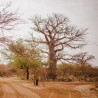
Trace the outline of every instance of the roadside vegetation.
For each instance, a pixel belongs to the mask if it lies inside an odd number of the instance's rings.
[[[7,65],[1,64],[0,67],[0,77],[8,77],[12,76],[16,74],[16,70],[15,70],[13,65]]]

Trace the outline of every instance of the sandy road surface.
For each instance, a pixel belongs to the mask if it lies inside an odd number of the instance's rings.
[[[0,78],[0,98],[98,98],[98,92],[94,91],[96,90],[91,90],[89,89],[93,87],[92,83],[88,83],[74,82],[43,82],[45,83],[41,82],[38,84],[40,85],[36,87],[34,86],[32,81],[30,80],[21,80],[16,78],[18,77],[13,77],[11,78]],[[43,86],[44,84],[44,88]]]
[[[1,78],[0,81],[0,98],[40,98],[40,96],[39,96],[31,90],[30,90],[24,86],[22,85],[21,84],[22,81],[12,81],[11,79],[9,80],[10,79],[5,79]]]

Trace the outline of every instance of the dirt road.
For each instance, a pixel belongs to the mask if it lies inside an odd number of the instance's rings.
[[[12,78],[0,78],[0,98],[98,98],[98,97],[95,92],[96,91],[90,91],[91,84],[82,83],[66,82],[43,82],[45,83],[41,82],[40,81],[39,86],[36,87],[34,86],[32,81],[28,80],[29,81],[25,80],[21,80],[14,77]]]
[[[0,81],[0,98],[40,98],[40,96],[39,96],[31,90],[28,89],[20,83],[24,82],[20,80],[13,81],[15,80],[12,79],[6,79],[8,78],[5,79],[1,78]]]

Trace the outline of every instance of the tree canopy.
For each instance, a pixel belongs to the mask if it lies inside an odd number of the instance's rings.
[[[18,41],[10,43],[9,45],[8,43],[8,48],[5,50],[9,51],[9,53],[5,52],[2,53],[8,58],[6,59],[10,59],[13,63],[13,65],[16,67],[14,68],[23,69],[27,71],[27,79],[29,79],[29,71],[30,67],[33,71],[36,71],[37,70],[40,65],[41,67],[41,60],[40,53],[39,49],[37,49],[35,44],[30,43],[26,43],[26,41],[24,44],[23,40],[19,39]]]
[[[70,22],[68,18],[60,14],[53,14],[51,15],[46,18],[42,18],[38,16],[33,17],[31,20],[34,25],[35,26],[31,29],[42,35],[42,37],[41,37],[37,40],[32,39],[33,42],[40,43],[46,45],[48,48],[48,50],[42,52],[49,54],[48,55],[48,61],[53,63],[49,63],[49,70],[48,68],[49,73],[48,73],[50,77],[53,76],[55,77],[56,75],[56,65],[58,60],[68,60],[67,55],[64,51],[66,50],[65,48],[77,49],[80,48],[85,45],[84,41],[85,41],[86,30],[88,29],[79,29],[75,26],[73,26],[68,22]]]

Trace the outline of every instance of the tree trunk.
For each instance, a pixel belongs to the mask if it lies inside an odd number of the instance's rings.
[[[38,78],[36,74],[35,73],[34,71],[34,85],[37,86],[38,84]]]
[[[36,87],[36,77],[34,73],[34,84]]]
[[[57,60],[56,59],[55,48],[53,44],[50,44],[49,47],[49,66],[47,70],[48,78],[50,78],[54,80],[56,77],[56,68]]]
[[[29,69],[25,70],[27,71],[27,80],[29,80]]]

